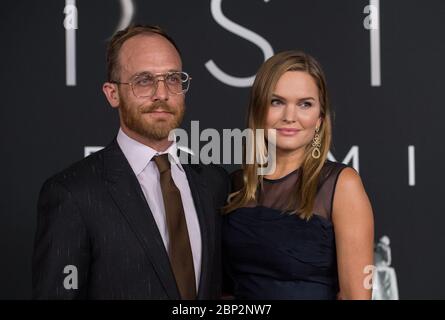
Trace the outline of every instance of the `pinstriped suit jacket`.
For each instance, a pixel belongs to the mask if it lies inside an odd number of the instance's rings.
[[[37,226],[35,238],[32,268],[33,297],[39,299],[179,299],[180,297],[163,242],[137,179],[115,139],[110,145],[75,164],[47,180],[44,184],[39,196]],[[198,292],[198,299],[219,299],[221,292],[220,207],[224,206],[229,190],[229,177],[224,169],[216,165],[183,164],[187,176],[198,216],[202,237],[202,267]],[[73,276],[77,276],[77,290],[75,284]]]

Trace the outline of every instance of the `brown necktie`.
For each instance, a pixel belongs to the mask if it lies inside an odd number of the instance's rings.
[[[160,181],[166,215],[166,219],[169,236],[169,255],[170,261],[180,294],[182,299],[196,299],[196,288],[194,266],[190,242],[180,192],[174,183],[171,173],[170,162],[168,158],[168,153],[153,157],[160,173]]]

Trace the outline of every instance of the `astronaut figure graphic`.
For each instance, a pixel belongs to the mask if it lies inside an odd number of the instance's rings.
[[[372,300],[397,300],[399,299],[397,282],[396,275],[394,268],[390,266],[391,264],[391,257],[390,240],[388,236],[383,236],[375,246],[374,259],[375,268],[373,276],[373,289]]]

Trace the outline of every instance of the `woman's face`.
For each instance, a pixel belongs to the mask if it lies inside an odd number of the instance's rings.
[[[277,152],[295,152],[300,150],[304,152],[306,146],[311,143],[317,127],[319,128],[321,124],[321,120],[320,113],[321,109],[318,88],[312,76],[306,72],[300,71],[288,71],[282,75],[273,91],[266,120],[266,129],[276,129],[276,144]]]

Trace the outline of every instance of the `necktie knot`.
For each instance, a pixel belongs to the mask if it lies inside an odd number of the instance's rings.
[[[165,154],[154,156],[153,159],[155,162],[157,166],[159,171],[161,174],[170,169],[170,162],[168,158],[168,153],[165,153]]]

